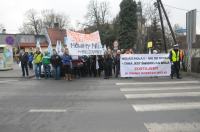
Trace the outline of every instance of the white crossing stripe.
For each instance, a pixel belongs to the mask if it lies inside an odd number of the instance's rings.
[[[138,88],[121,88],[120,91],[123,92],[133,92],[148,91],[161,91],[176,90],[198,90],[199,89],[200,91],[200,86],[191,86],[187,87],[174,87],[176,88],[172,87],[166,87],[152,88],[146,88],[142,87]]]
[[[0,80],[0,83],[4,83],[15,82],[20,81],[18,80]]]
[[[32,109],[28,111],[31,113],[63,113],[68,111],[64,109],[63,109]]]
[[[192,122],[194,123],[161,123],[163,124],[155,123],[144,123],[145,126],[149,132],[200,132],[200,123],[196,122]]]
[[[154,85],[159,84],[157,85],[162,84],[199,84],[200,82],[200,81],[172,81],[168,82],[141,82],[127,83],[116,83],[116,85],[147,85],[156,84]]]
[[[125,97],[128,99],[139,99],[154,98],[161,98],[176,97],[197,97],[199,96],[200,98],[200,92],[181,92],[177,93],[158,93],[142,94],[125,94]]]
[[[171,103],[155,104],[139,104],[137,105],[135,104],[131,106],[135,109],[136,112],[144,112],[153,111],[151,112],[158,111],[164,111],[179,110],[187,110],[196,109],[200,109],[200,102],[191,102],[187,103]]]

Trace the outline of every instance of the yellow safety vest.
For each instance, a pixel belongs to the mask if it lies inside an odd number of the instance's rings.
[[[180,51],[177,52],[177,55],[176,53],[173,49],[172,52],[172,62],[178,62],[180,58]]]

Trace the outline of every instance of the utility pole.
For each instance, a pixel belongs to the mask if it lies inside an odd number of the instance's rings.
[[[161,0],[159,0],[160,4],[162,8],[167,21],[169,27],[173,38],[175,44],[177,44],[176,38],[173,30],[170,22],[166,11]]]
[[[162,32],[164,45],[165,52],[167,53],[167,47],[166,42],[165,31],[163,21],[162,12],[162,10],[167,21],[168,27],[169,25],[170,31],[171,33],[173,38],[174,44],[178,44],[177,43],[174,32],[173,30],[170,22],[166,11],[161,0],[157,0],[157,2],[160,18],[162,28]]]
[[[161,9],[160,2],[160,0],[157,0],[157,4],[160,18],[161,23],[162,31],[163,40],[165,53],[167,53],[166,39],[165,34],[165,30],[163,20]]]

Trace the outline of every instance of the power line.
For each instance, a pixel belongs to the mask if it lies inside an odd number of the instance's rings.
[[[189,11],[191,10],[187,9],[186,9],[173,6],[172,5],[164,4],[165,6],[175,9],[188,12]],[[196,11],[199,13],[200,13],[200,11]]]

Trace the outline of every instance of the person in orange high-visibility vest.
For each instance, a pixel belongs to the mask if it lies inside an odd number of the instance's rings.
[[[171,64],[171,79],[173,79],[173,76],[176,72],[177,78],[177,79],[181,79],[180,76],[179,72],[180,68],[180,64],[181,58],[180,54],[179,45],[177,44],[175,45],[174,45],[172,50],[170,52],[169,58],[171,62],[172,66]]]
[[[180,50],[180,63],[182,64],[179,64],[183,66],[182,67],[183,71],[186,71],[185,64],[185,60],[184,62],[185,56],[184,50]]]

